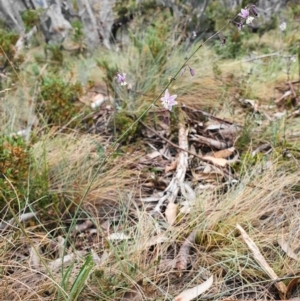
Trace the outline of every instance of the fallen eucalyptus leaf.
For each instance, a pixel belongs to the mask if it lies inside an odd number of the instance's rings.
[[[167,206],[165,213],[166,218],[169,225],[171,225],[175,223],[177,214],[177,209],[178,205],[174,203],[170,202]]]
[[[210,278],[203,283],[194,287],[194,288],[189,289],[182,292],[176,297],[175,297],[174,301],[189,301],[195,298],[206,291],[212,286],[213,282],[213,276],[210,277]]]
[[[291,258],[297,261],[298,261],[298,256],[294,253],[293,249],[289,246],[288,242],[282,238],[278,240],[278,243],[285,253]]]

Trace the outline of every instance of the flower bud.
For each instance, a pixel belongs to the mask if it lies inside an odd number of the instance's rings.
[[[190,66],[189,69],[191,76],[194,76],[195,74],[194,68],[193,70]]]
[[[258,14],[257,9],[255,5],[251,5],[250,8],[251,13],[256,17],[258,16]]]

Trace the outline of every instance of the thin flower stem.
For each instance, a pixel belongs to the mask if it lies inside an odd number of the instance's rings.
[[[114,94],[113,109],[114,113],[113,111],[113,115],[114,131],[114,138],[115,140],[117,136],[116,123],[117,107],[116,100],[116,94],[115,90],[116,90],[114,86]]]

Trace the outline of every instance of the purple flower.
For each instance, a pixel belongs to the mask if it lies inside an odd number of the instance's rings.
[[[193,76],[195,75],[195,70],[193,69],[189,66],[189,70],[192,77]]]
[[[258,15],[257,9],[255,5],[251,5],[250,8],[251,11],[254,16],[257,17]]]
[[[118,73],[116,77],[118,84],[119,82],[121,86],[126,85],[127,85],[127,82],[125,81],[126,79],[126,75],[127,74],[123,73],[124,74]]]
[[[246,7],[246,9],[241,9],[241,13],[237,14],[242,18],[247,19],[249,16],[249,11]]]
[[[175,100],[177,96],[178,95],[174,95],[170,96],[168,89],[165,92],[165,93],[164,97],[161,98],[162,104],[164,107],[170,111],[172,111],[172,107],[178,103]]]

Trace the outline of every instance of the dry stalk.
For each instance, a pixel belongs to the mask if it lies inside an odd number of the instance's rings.
[[[275,281],[275,285],[279,292],[281,296],[285,296],[287,292],[287,288],[285,284],[281,281],[277,282],[279,278],[274,271],[269,265],[254,242],[248,235],[244,229],[238,224],[237,223],[237,228],[240,232],[242,236],[243,239],[247,245],[250,250],[252,251],[254,258],[257,262],[262,268],[270,277],[271,279]]]

